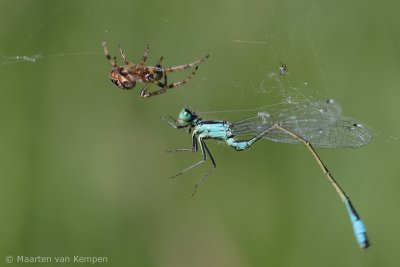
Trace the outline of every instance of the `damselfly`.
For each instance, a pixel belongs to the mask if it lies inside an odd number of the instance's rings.
[[[238,151],[244,150],[249,148],[260,139],[265,139],[277,142],[293,144],[303,144],[312,155],[325,175],[337,192],[345,205],[351,221],[356,239],[361,248],[367,248],[370,244],[367,237],[366,228],[347,195],[335,180],[313,147],[332,148],[346,147],[357,148],[371,142],[371,133],[362,125],[350,118],[342,116],[340,106],[331,99],[324,101],[308,101],[292,104],[285,108],[272,113],[265,112],[259,112],[256,116],[247,118],[233,123],[221,120],[203,120],[194,112],[188,109],[182,109],[177,120],[172,118],[166,120],[173,127],[179,129],[188,129],[188,134],[192,132],[192,148],[169,150],[169,152],[197,152],[199,144],[202,154],[202,160],[177,173],[174,177],[182,174],[205,162],[208,156],[213,166],[204,176],[199,179],[194,188],[192,195],[194,195],[198,187],[211,173],[216,166],[215,160],[205,142],[206,138],[223,141],[228,145]]]

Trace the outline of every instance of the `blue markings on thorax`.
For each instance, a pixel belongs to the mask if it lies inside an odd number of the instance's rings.
[[[236,141],[233,134],[232,134],[229,122],[219,120],[215,121],[202,121],[196,122],[195,130],[199,137],[207,139],[215,139],[224,141],[230,146],[236,150],[240,151],[245,149],[249,147],[248,141]]]
[[[232,136],[229,123],[228,123],[224,121],[202,121],[195,126],[198,135],[204,138],[208,138],[221,140],[225,140]]]

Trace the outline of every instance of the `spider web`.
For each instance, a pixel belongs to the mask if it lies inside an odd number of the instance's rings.
[[[26,63],[36,63],[40,61],[49,59],[53,60],[64,57],[80,57],[102,54],[99,52],[95,52],[91,51],[85,52],[80,51],[74,52],[69,51],[52,53],[43,52],[43,49],[35,49],[35,52],[28,54],[25,53],[33,48],[47,26],[56,21],[59,15],[66,9],[73,6],[79,6],[78,1],[70,0],[54,1],[50,6],[49,12],[42,18],[27,26],[28,31],[24,34],[16,34],[17,30],[13,28],[13,25],[26,15],[30,13],[31,9],[35,9],[35,2],[30,0],[16,2],[12,1],[3,2],[3,11],[7,11],[7,16],[3,16],[3,20],[0,27],[0,38],[7,41],[4,42],[4,46],[11,42],[11,39],[16,39],[16,45],[13,44],[11,48],[0,50],[0,67],[4,67],[10,65]]]
[[[291,64],[301,66],[301,57],[295,56],[291,58],[285,51],[292,49],[296,44],[290,41],[285,43],[278,28],[276,33],[265,34],[262,38],[254,40],[246,39],[236,39],[232,40],[237,49],[256,48],[262,47],[267,51],[268,59],[258,65],[256,75],[239,77],[238,79],[229,81],[228,84],[238,90],[240,94],[238,107],[244,107],[239,109],[195,110],[200,114],[204,114],[205,118],[209,117],[221,119],[234,118],[232,121],[255,117],[257,121],[264,114],[279,114],[285,112],[292,116],[297,116],[293,108],[300,105],[309,106],[319,106],[319,102],[333,101],[330,87],[319,57],[318,48],[315,43],[309,28],[312,22],[313,10],[311,12],[293,19],[292,23],[298,23],[298,31],[303,33],[301,39],[304,44],[313,67],[312,73],[317,75],[307,75],[300,77],[294,73],[299,69],[292,68]],[[348,128],[352,125],[358,125],[363,128],[360,133],[350,134],[355,138],[358,134],[362,144],[368,143],[371,137],[392,147],[395,152],[400,154],[400,138],[386,133],[364,123],[360,124],[351,117],[341,117],[341,111],[338,118],[338,123],[343,129]],[[264,105],[249,105],[247,99],[243,100],[248,93],[253,98],[255,96],[270,104]],[[289,138],[276,137],[270,139],[279,142],[297,143]],[[281,64],[287,65],[288,69],[282,74],[279,69]],[[333,143],[326,142],[325,144],[316,146],[329,147],[336,147]],[[224,84],[220,81],[212,80],[219,87]],[[256,123],[251,133],[256,134],[255,127],[261,125]],[[313,125],[321,131],[324,126]],[[310,121],[316,119],[309,117]],[[305,109],[305,113],[311,112]],[[336,138],[341,139],[340,134]]]
[[[153,37],[144,42],[139,41],[126,43],[117,32],[119,25],[111,25],[106,22],[102,23],[98,20],[101,13],[98,1],[89,0],[85,2],[76,0],[61,0],[51,1],[43,0],[39,1],[25,0],[17,2],[9,0],[2,2],[2,9],[5,14],[0,21],[0,38],[4,40],[2,48],[0,48],[0,67],[11,65],[27,63],[37,63],[46,60],[57,60],[72,57],[81,59],[87,57],[104,56],[101,43],[106,40],[112,47],[113,56],[118,54],[118,45],[123,45],[126,50],[134,48],[133,54],[129,50],[129,57],[132,62],[137,62],[143,54],[144,49],[147,44],[154,45],[162,45],[163,41],[163,37]],[[61,19],[75,14],[79,14],[76,20],[70,25],[60,25],[65,29],[75,33],[81,26],[93,23],[99,24],[97,33],[102,37],[92,42],[90,39],[90,45],[88,49],[83,49],[79,42],[86,41],[86,39],[78,40],[69,40],[74,42],[76,48],[60,48],[51,52],[51,48],[41,47],[37,48],[37,43],[41,43],[41,39],[53,24],[61,23]],[[23,31],[15,25],[27,16],[35,13],[39,13],[24,25]],[[161,18],[159,21],[173,28],[181,21],[172,21],[167,18]],[[43,6],[48,8],[40,14],[35,8],[39,9]],[[187,39],[191,38],[189,33],[183,33],[183,39]],[[150,65],[156,62],[155,55],[151,55],[152,59]],[[76,10],[83,10],[80,15]],[[101,3],[107,6],[108,3]]]
[[[11,1],[6,2],[4,10],[10,11],[3,18],[0,30],[0,38],[12,41],[16,44],[11,47],[0,49],[0,67],[18,64],[31,64],[49,60],[53,61],[65,58],[74,58],[78,60],[103,56],[100,44],[105,39],[115,44],[123,42],[115,35],[115,29],[109,30],[106,23],[100,27],[104,39],[98,40],[85,51],[77,41],[75,48],[60,48],[55,51],[51,48],[38,48],[36,44],[52,24],[58,23],[60,17],[68,16],[78,9],[86,9],[78,18],[74,26],[78,26],[87,23],[97,11],[95,1],[88,9],[81,1],[71,0],[52,1],[44,15],[33,21],[22,31],[13,28],[14,23],[33,11],[36,3],[30,0],[26,0],[18,3]],[[245,95],[266,95],[276,101],[290,103],[296,102],[303,98],[307,98],[304,93],[310,83],[305,80],[300,82],[296,81],[292,84],[292,74],[291,65],[293,61],[285,52],[296,44],[292,40],[288,45],[281,45],[285,41],[281,34],[281,29],[278,22],[275,22],[272,31],[266,31],[259,40],[254,40],[237,38],[228,41],[238,52],[250,50],[254,47],[262,47],[266,52],[267,57],[259,60],[255,69],[249,73],[245,73],[240,77],[227,77],[227,81],[222,81],[211,76],[199,77],[200,82],[195,86],[202,90],[204,86],[210,84],[216,88],[232,87],[242,101],[242,105],[246,103]],[[293,19],[292,23],[300,23],[308,44],[314,55],[315,62],[324,80],[323,94],[325,98],[330,95],[322,69],[320,65],[317,52],[308,29],[312,12]],[[135,54],[128,56],[133,59],[141,55],[144,45],[138,42],[135,46]],[[280,63],[288,64],[289,69],[285,76],[279,76],[278,67]],[[167,18],[162,18],[161,21],[174,27],[181,24],[181,21],[171,21]],[[157,37],[151,40],[151,45],[162,45],[162,37]],[[189,33],[183,33],[183,40],[192,38],[193,34]],[[319,90],[317,86],[312,86],[313,94]],[[193,102],[188,92],[187,102]],[[113,55],[118,54],[113,44]],[[131,48],[132,44],[123,44]],[[202,81],[208,81],[203,85]],[[12,32],[13,36],[9,38]]]
[[[312,22],[314,10],[302,15],[290,19],[291,27],[295,27],[296,36],[281,34],[286,31],[279,23],[278,15],[268,30],[264,30],[262,23],[257,25],[261,38],[255,39],[245,38],[235,38],[230,40],[231,44],[239,54],[260,54],[259,58],[246,65],[251,66],[252,71],[244,73],[234,79],[231,78],[226,81],[222,79],[214,79],[210,77],[204,78],[216,88],[227,88],[238,96],[233,106],[237,107],[233,109],[217,109],[209,111],[200,111],[204,114],[221,113],[240,113],[263,109],[276,105],[295,104],[301,102],[311,102],[317,99],[327,99],[332,97],[325,74],[321,65],[318,50],[313,40],[309,27]],[[308,55],[308,69],[302,71],[304,58],[301,54]],[[283,63],[287,68],[282,74],[279,68]],[[306,53],[300,50],[297,46],[299,41],[301,42],[301,47],[306,49]],[[295,51],[299,53],[295,54],[287,51]]]
[[[230,104],[228,109],[216,102],[211,101],[207,104],[201,106],[201,110],[208,109],[212,111],[202,111],[203,114],[232,113],[240,114],[246,112],[250,113],[279,106],[290,105],[302,102],[310,102],[320,99],[334,98],[320,60],[318,46],[315,42],[310,27],[313,23],[313,17],[318,7],[311,7],[308,12],[292,18],[286,24],[295,25],[295,33],[284,35],[285,27],[281,25],[278,13],[268,22],[255,21],[254,25],[257,33],[246,36],[239,34],[226,41],[226,45],[230,46],[236,53],[244,55],[261,53],[262,57],[253,58],[243,65],[253,67],[238,76],[231,76],[227,74],[197,74],[197,82],[190,85],[199,89],[195,92],[204,95],[204,89],[218,88],[222,91],[230,91],[237,96]],[[77,10],[83,10],[71,27],[70,32],[75,31],[76,27],[90,23],[99,12],[95,1],[89,1],[90,5],[84,5],[82,1],[70,0],[63,0],[47,2],[48,6],[43,15],[24,24],[24,29],[13,26],[29,13],[35,11],[36,2],[29,0],[16,2],[11,0],[3,2],[3,12],[7,12],[2,18],[0,29],[0,38],[5,41],[0,49],[0,68],[23,64],[36,64],[43,61],[56,61],[62,65],[62,59],[73,59],[78,61],[103,57],[103,53],[100,45],[102,41],[108,40],[111,44],[113,55],[117,54],[116,44],[123,43],[116,29],[106,22],[100,25],[99,30],[103,39],[93,40],[82,46],[79,41],[74,42],[73,46],[56,48],[42,47],[37,45],[46,32],[55,24],[59,23],[60,18],[67,17]],[[129,53],[129,58],[135,59],[140,57],[145,44],[136,40],[134,44],[128,43],[124,44],[125,50],[134,50],[133,54]],[[174,28],[181,26],[184,21],[174,20],[167,17],[159,18],[159,22]],[[192,104],[197,102],[198,95],[191,96],[192,92],[185,92],[186,103]],[[160,36],[151,39],[151,45],[162,46],[164,39]],[[301,70],[304,59],[303,52],[311,63],[305,71]],[[193,38],[194,34],[190,32],[184,32],[181,36],[183,41]],[[282,63],[288,66],[284,76],[279,74],[279,67]],[[157,57],[158,52],[150,55],[153,63]],[[384,136],[384,134],[374,129],[377,136]],[[269,29],[264,29],[267,24],[273,25]],[[288,51],[297,51],[294,55]],[[394,137],[389,138],[393,140],[398,140]],[[237,68],[232,64],[232,69]],[[211,59],[215,56],[211,53]],[[104,64],[108,63],[103,59]],[[12,45],[8,46],[9,41]]]
[[[133,10],[124,7],[120,1],[115,2],[88,0],[18,0],[3,0],[0,4],[0,67],[4,109],[1,118],[10,123],[11,128],[4,124],[2,133],[12,128],[11,138],[4,134],[1,138],[12,145],[5,148],[3,158],[17,161],[21,155],[31,153],[31,166],[20,166],[13,163],[8,165],[22,169],[27,178],[22,180],[17,179],[16,193],[23,195],[26,189],[29,196],[21,196],[38,208],[45,211],[47,207],[41,207],[38,195],[42,195],[39,186],[47,186],[43,199],[48,196],[49,191],[53,191],[54,184],[47,185],[43,184],[51,179],[43,179],[44,175],[68,175],[79,172],[82,166],[82,178],[87,178],[86,169],[97,177],[88,182],[104,187],[105,191],[95,192],[92,199],[102,198],[102,194],[114,199],[109,203],[129,202],[133,201],[121,201],[126,195],[117,190],[126,186],[128,194],[134,197],[144,195],[148,199],[146,188],[139,190],[135,180],[140,173],[148,173],[158,169],[166,174],[179,166],[150,168],[150,164],[162,162],[166,157],[161,159],[147,151],[158,151],[161,158],[163,148],[176,146],[169,138],[176,138],[178,147],[189,144],[190,136],[179,135],[158,120],[159,116],[176,115],[185,103],[203,116],[204,119],[222,119],[234,122],[246,118],[252,118],[257,121],[245,129],[251,134],[259,130],[255,126],[263,126],[258,122],[269,114],[278,115],[283,113],[289,119],[285,120],[293,129],[308,120],[308,114],[315,115],[306,110],[301,113],[293,114],[294,110],[289,107],[295,107],[302,103],[316,103],[321,100],[332,98],[342,105],[344,116],[355,117],[371,132],[373,139],[379,139],[388,144],[391,151],[395,150],[400,153],[399,139],[367,126],[367,124],[383,127],[368,117],[378,114],[383,117],[388,113],[386,125],[398,127],[394,114],[398,114],[397,107],[388,111],[384,109],[388,99],[396,99],[397,87],[392,91],[380,89],[383,103],[364,104],[363,96],[346,102],[347,94],[338,92],[339,90],[358,91],[357,95],[372,94],[364,88],[349,88],[344,80],[342,89],[332,85],[333,76],[327,68],[329,58],[322,56],[324,51],[320,39],[315,37],[317,30],[312,26],[323,20],[314,18],[319,11],[315,3],[307,7],[306,1],[277,1],[271,9],[246,18],[246,26],[241,29],[226,29],[218,22],[206,21],[213,16],[214,6],[224,5],[223,9],[226,13],[217,15],[223,20],[225,16],[242,16],[242,9],[246,9],[247,2],[236,11],[228,4],[215,1],[199,8],[200,4],[208,1],[192,1],[184,7],[189,16],[182,18],[182,6],[174,6],[177,14],[171,15],[173,2],[159,1],[135,1]],[[122,45],[130,61],[135,62],[141,58],[146,44],[150,44],[151,48],[148,64],[154,64],[160,56],[165,56],[164,65],[168,67],[189,62],[210,53],[210,59],[200,66],[195,78],[185,86],[145,102],[140,100],[138,94],[141,87],[129,92],[119,91],[109,81],[107,75],[111,67],[104,56],[101,45],[102,41],[107,41],[112,56],[117,56],[120,65],[122,60],[118,56],[118,44]],[[132,144],[116,152],[126,156],[130,158],[125,167],[132,166],[138,170],[128,168],[121,171],[132,171],[136,172],[123,174],[135,183],[119,187],[114,175],[120,171],[110,165],[118,166],[117,161],[105,162],[113,157],[108,149],[114,150],[113,144],[123,145],[116,141],[116,133],[131,126],[138,135],[128,136]],[[15,230],[19,237],[9,239],[14,242],[22,236],[21,243],[26,252],[36,242],[35,237],[42,233],[31,233],[42,221],[34,217],[36,225]],[[89,151],[83,151],[86,147],[81,147],[88,138],[97,139],[97,131],[105,130],[107,134],[101,133],[107,142],[101,143],[100,138],[91,144],[105,145],[99,148],[87,147]],[[300,5],[305,7],[296,11],[295,16],[285,16],[274,9],[287,5]],[[354,79],[361,79],[359,74],[369,75],[369,73],[358,73],[357,68],[360,62],[343,61],[342,67],[349,72],[356,72]],[[137,245],[141,248],[138,254],[158,255],[158,251],[150,250],[147,245],[156,243],[146,236],[147,243]],[[120,120],[118,124],[122,129],[107,132],[108,125],[104,125],[103,119]],[[89,162],[72,163],[68,162],[84,158],[71,159],[66,157],[81,151],[84,157],[92,157]],[[28,213],[25,222],[16,221],[17,226],[31,223],[30,216],[37,211],[26,206],[19,213]],[[306,137],[325,130],[321,125],[315,126],[311,124],[305,133]],[[386,177],[378,191],[396,187],[395,183],[388,181]],[[389,165],[371,166],[371,172],[384,167],[394,173],[398,170]],[[234,252],[228,256],[237,255],[228,266],[242,266],[235,261],[244,255]],[[69,137],[68,127],[86,126],[90,125],[80,133],[75,129],[71,130],[73,136]],[[384,153],[379,153],[364,164],[374,165],[378,157],[386,158]],[[294,252],[293,244],[282,243],[283,252]],[[67,120],[73,121],[83,114],[87,116],[80,124],[68,124]],[[177,73],[170,77],[169,82],[177,81],[188,73]],[[52,159],[60,155],[65,164],[51,162],[47,163],[45,159]],[[273,140],[293,143],[291,139],[285,139],[276,132]],[[279,67],[282,63],[288,66],[285,75],[280,75]],[[163,177],[153,177],[152,184],[162,184]],[[162,262],[158,265],[173,266],[177,257],[171,257],[171,263]],[[129,151],[126,155],[123,149],[140,147],[144,151]],[[65,90],[70,90],[69,99],[63,102]],[[135,9],[145,13],[141,18],[136,17]],[[56,105],[63,105],[57,110],[55,116],[51,113]],[[153,201],[138,202],[134,204],[140,206]],[[100,162],[96,161],[95,153],[101,154]],[[14,149],[15,144],[30,147]],[[164,192],[160,190],[159,199],[165,198]],[[37,148],[48,142],[51,147]],[[13,198],[8,197],[6,203],[14,203]],[[153,214],[144,207],[145,215]],[[166,257],[157,257],[156,264]],[[207,32],[213,32],[213,36],[208,39]],[[294,119],[290,120],[292,114],[301,117]],[[33,131],[25,136],[24,129]],[[374,74],[375,78],[383,79],[379,74]],[[6,222],[15,214],[14,209]],[[383,25],[382,32],[390,28]],[[393,69],[389,67],[383,70],[389,72]],[[57,255],[64,252],[53,250]],[[71,143],[79,140],[78,146]],[[35,165],[44,165],[42,170]],[[43,103],[46,107],[38,111]],[[93,114],[88,114],[88,110],[94,110]],[[86,132],[91,126],[94,131]],[[114,225],[106,223],[105,228]],[[67,119],[64,127],[62,119]],[[161,232],[161,237],[169,237]],[[315,138],[320,144],[322,139]],[[118,250],[114,255],[122,254]],[[4,190],[9,190],[5,183]],[[350,4],[342,10],[349,9]],[[25,237],[32,239],[26,242]],[[125,111],[133,111],[126,115]],[[108,111],[116,112],[109,115]],[[83,209],[90,206],[82,205]],[[14,122],[24,116],[19,122]],[[221,225],[219,220],[215,225]],[[169,229],[164,226],[159,229]],[[224,173],[222,168],[219,175]],[[124,115],[123,119],[117,115]],[[58,102],[52,103],[55,98]],[[92,124],[93,119],[98,121]],[[335,110],[333,114],[340,113]]]
[[[248,40],[236,39],[231,40],[238,50],[250,50],[254,48],[265,51],[267,58],[259,63],[251,76],[245,75],[229,82],[229,84],[238,90],[241,99],[245,99],[245,95],[251,95],[251,97],[261,98],[267,103],[272,103],[267,105],[252,107],[248,105],[249,101],[244,100],[237,106],[243,106],[243,109],[204,111],[200,112],[205,114],[220,113],[236,113],[251,112],[269,109],[270,108],[274,109],[278,106],[282,107],[286,105],[297,104],[303,102],[312,102],[318,99],[327,99],[332,97],[320,61],[316,47],[308,28],[312,16],[312,12],[294,19],[292,23],[299,23],[299,31],[303,32],[302,39],[306,46],[309,55],[312,55],[311,61],[314,68],[313,72],[318,72],[319,82],[310,75],[303,76],[295,75],[298,69],[291,67],[294,65],[301,66],[301,62],[302,58],[296,55],[291,59],[286,50],[298,50],[293,48],[296,44],[292,41],[286,41],[292,37],[284,37],[280,34],[281,30],[279,27],[272,32],[264,35],[264,37],[258,40]],[[287,68],[282,74],[280,67],[283,63]],[[219,87],[223,84],[219,81],[213,80]]]

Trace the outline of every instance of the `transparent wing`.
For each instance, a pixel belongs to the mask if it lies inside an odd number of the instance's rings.
[[[232,133],[236,136],[253,136],[271,127],[275,123],[296,134],[308,141],[315,147],[333,148],[344,147],[349,147],[356,148],[367,144],[371,139],[371,135],[367,128],[349,117],[342,117],[341,108],[335,101],[330,99],[326,101],[307,102],[292,104],[283,109],[270,112],[259,112],[257,116],[251,117],[231,124]],[[300,143],[290,136],[277,129],[272,131],[263,138],[276,142],[295,144]]]

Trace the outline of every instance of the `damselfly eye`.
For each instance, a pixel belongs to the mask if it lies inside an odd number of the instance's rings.
[[[179,119],[185,122],[190,122],[192,121],[197,117],[196,114],[188,109],[184,109],[180,112],[179,117]]]

